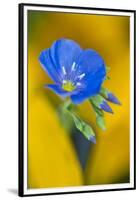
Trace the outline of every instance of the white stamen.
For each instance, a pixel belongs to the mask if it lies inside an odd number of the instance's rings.
[[[64,66],[63,65],[62,70],[64,75],[66,75],[66,71]]]
[[[84,73],[79,76],[77,77],[81,80],[85,75],[85,73]]]
[[[75,70],[75,66],[76,64],[77,63],[73,62],[71,69],[73,72]]]
[[[64,84],[68,81],[65,80],[63,80],[62,83]]]
[[[81,86],[81,83],[79,82],[78,81],[76,85],[78,86]]]

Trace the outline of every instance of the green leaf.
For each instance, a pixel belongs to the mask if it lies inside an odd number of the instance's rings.
[[[106,126],[105,121],[103,117],[98,115],[96,118],[96,122],[99,127],[104,131],[106,130]]]

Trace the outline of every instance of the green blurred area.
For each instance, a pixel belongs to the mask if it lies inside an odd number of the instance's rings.
[[[129,63],[129,17],[79,14],[75,14],[35,11],[28,11],[28,188],[35,188],[58,187],[85,185],[121,183],[129,183],[129,163],[130,113],[130,91],[129,82],[130,78]],[[95,125],[95,116],[91,106],[87,101],[79,106],[79,113],[82,118],[93,127],[97,136],[97,144],[93,145],[89,153],[85,170],[82,169],[73,141],[65,128],[61,124],[57,112],[58,107],[62,101],[57,95],[42,86],[48,83],[52,83],[52,81],[40,66],[38,59],[39,55],[42,50],[50,47],[55,40],[61,38],[67,38],[72,39],[79,43],[84,48],[91,48],[99,52],[105,60],[107,66],[111,68],[109,74],[111,79],[106,81],[105,85],[109,90],[113,91],[122,103],[121,108],[111,104],[115,114],[113,115],[105,114],[107,130],[103,132]]]

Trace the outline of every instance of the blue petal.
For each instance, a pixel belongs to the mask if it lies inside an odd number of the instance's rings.
[[[53,84],[49,84],[44,86],[50,89],[56,93],[58,95],[64,98],[65,97],[67,97],[75,93],[76,93],[76,91],[68,92],[62,89],[61,86]]]
[[[40,53],[39,60],[42,66],[45,71],[50,77],[50,78],[56,82],[56,83],[60,83],[62,80],[60,76],[60,74],[52,59],[50,55],[50,49],[45,49],[47,50],[44,50]]]
[[[106,70],[105,65],[103,58],[95,51],[90,49],[89,49],[82,51],[82,52],[78,58],[76,62],[78,66],[77,71],[81,74],[85,74],[85,75],[82,80],[86,80],[90,77],[94,76],[98,73],[102,75],[102,77],[103,79],[106,74]]]
[[[100,108],[105,111],[108,112],[113,113],[112,109],[111,108],[106,102],[107,101],[103,101],[100,105]]]
[[[63,74],[62,66],[63,67],[64,67],[67,74],[71,71],[71,68],[73,64],[77,59],[79,55],[82,51],[82,50],[78,44],[72,40],[66,39],[60,39],[53,43],[53,44],[50,50],[52,59],[55,65],[60,69],[62,74]]]
[[[94,136],[90,136],[89,140],[95,144],[96,144],[96,137]]]
[[[73,102],[73,103],[77,104],[81,103],[88,98],[95,95],[99,93],[101,86],[104,80],[106,75],[106,71],[104,62],[100,55],[96,52],[92,50],[86,50],[80,55],[77,64],[78,62],[78,74],[76,74],[76,82],[80,82],[83,87],[79,89],[81,90],[75,95],[72,95],[71,98]],[[83,78],[81,79],[78,77],[82,77],[80,76],[84,74]]]
[[[121,105],[120,101],[119,101],[115,95],[109,92],[108,95],[108,96],[107,100],[111,102],[116,104]]]
[[[97,82],[94,84],[90,83],[90,87],[88,84],[88,88],[80,89],[82,90],[78,91],[78,93],[71,95],[71,99],[74,104],[79,104],[83,102],[85,100],[91,97],[92,96],[97,95],[99,92],[101,88],[101,85],[99,81],[98,80],[98,84]]]

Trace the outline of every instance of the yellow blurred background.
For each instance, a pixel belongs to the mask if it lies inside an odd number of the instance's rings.
[[[130,94],[129,82],[130,80],[129,61],[129,17],[79,14],[74,14],[33,11],[28,11],[28,188],[38,188],[57,187],[74,186],[119,183],[125,183],[129,182],[129,158],[129,154],[130,106],[129,98]],[[51,91],[44,88],[44,84],[53,83],[40,66],[38,59],[39,55],[42,50],[50,47],[53,42],[60,38],[68,38],[76,41],[84,48],[91,48],[99,52],[102,56],[107,64],[111,69],[109,74],[112,79],[105,81],[105,86],[117,96],[122,103],[122,106],[117,106],[110,103],[115,115],[105,114],[107,129],[104,133],[96,125],[93,111],[91,105],[87,101],[80,105],[79,109],[81,117],[93,127],[96,133],[97,144],[92,144],[88,153],[88,158],[84,170],[82,167],[74,144],[72,138],[67,130],[61,124],[57,113],[57,109],[62,100]]]

